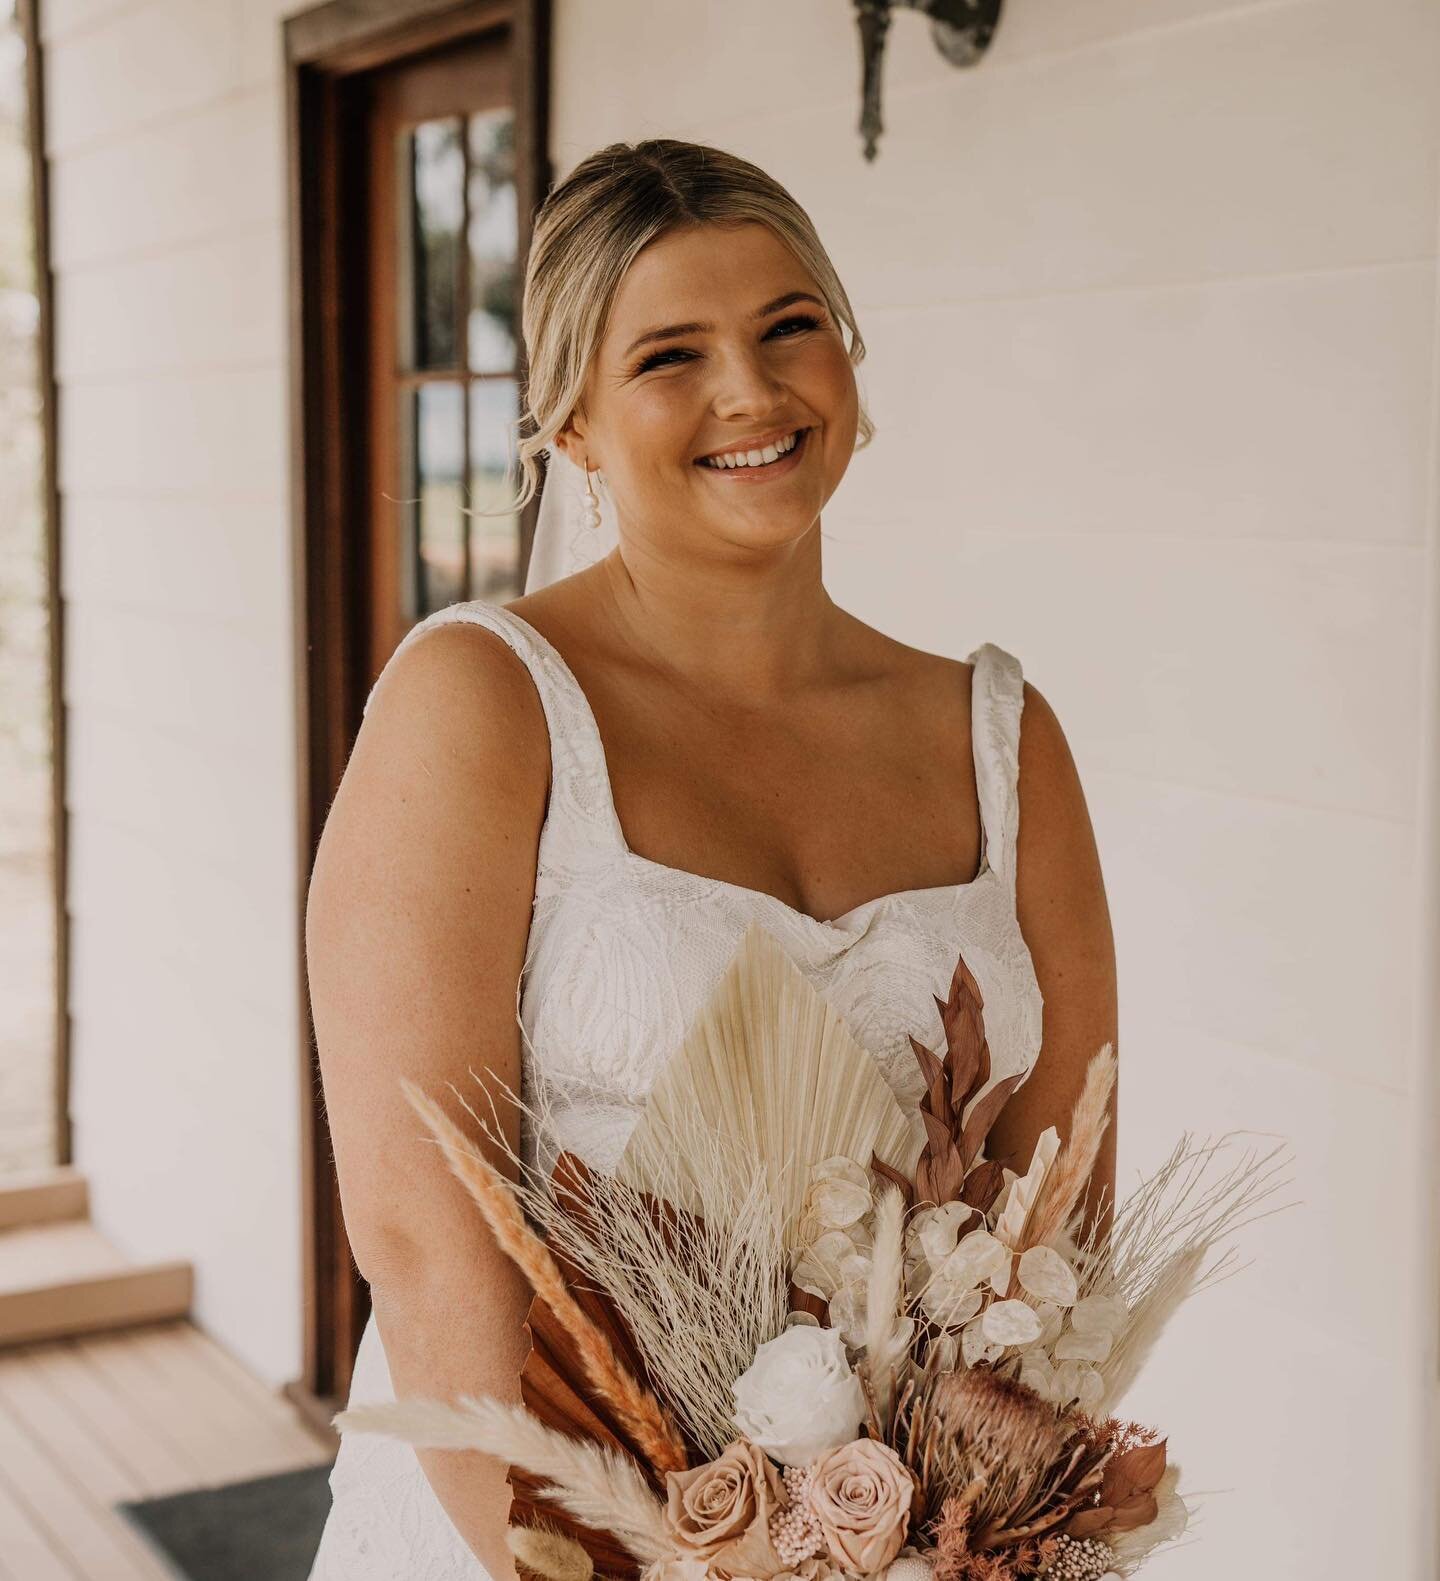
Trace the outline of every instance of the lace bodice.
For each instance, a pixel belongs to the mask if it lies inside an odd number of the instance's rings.
[[[993,1082],[1030,1069],[1040,1049],[1043,1000],[1015,912],[1015,856],[1019,822],[1018,747],[1023,698],[1021,664],[990,642],[972,651],[972,742],[982,824],[981,870],[970,882],[877,895],[833,919],[819,920],[762,891],[659,864],[630,850],[618,819],[599,730],[586,696],[559,652],[517,613],[478,599],[444,608],[411,627],[396,652],[434,627],[461,619],[486,626],[510,644],[534,678],[549,730],[552,783],[538,854],[533,917],[517,997],[526,1090],[543,1082],[556,1142],[602,1171],[614,1167],[658,1073],[724,971],[750,921],[760,920],[875,1057],[904,1108],[913,1109],[924,1091],[909,1035],[938,1049],[942,1035],[935,997],[944,998],[961,952],[981,987]],[[408,1446],[393,1439],[346,1435],[331,1477],[334,1502],[310,1581],[488,1581],[485,1569],[462,1543]],[[373,1315],[362,1338],[349,1401],[394,1398]],[[522,1131],[523,1152],[539,1160],[536,1139]]]

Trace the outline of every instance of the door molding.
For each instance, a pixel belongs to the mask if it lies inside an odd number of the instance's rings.
[[[520,259],[527,255],[532,217],[551,182],[548,156],[549,0],[329,0],[284,22],[288,260],[289,390],[297,740],[298,951],[304,1335],[302,1375],[286,1391],[323,1430],[348,1396],[354,1354],[370,1306],[346,1238],[320,1082],[304,952],[305,905],[315,851],[359,725],[370,683],[368,573],[354,527],[362,518],[365,378],[368,300],[363,272],[352,266],[363,249],[365,73],[478,35],[507,30],[516,134]]]

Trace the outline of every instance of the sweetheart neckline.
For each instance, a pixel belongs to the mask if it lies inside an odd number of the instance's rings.
[[[553,661],[577,700],[599,756],[605,796],[605,808],[612,836],[624,861],[673,876],[721,888],[733,893],[770,902],[794,918],[817,928],[844,931],[844,925],[864,911],[889,903],[926,896],[943,896],[956,901],[995,873],[990,860],[991,840],[986,822],[983,798],[979,797],[980,767],[975,730],[980,683],[980,660],[971,657],[971,758],[975,769],[982,849],[979,869],[971,879],[960,883],[906,888],[869,898],[830,919],[820,919],[767,891],[664,863],[635,852],[628,844],[615,802],[608,758],[593,707],[570,666],[550,640],[519,613],[502,604],[488,604],[490,608],[522,626]]]
[[[840,929],[858,914],[887,903],[931,897],[957,901],[967,892],[973,890],[986,878],[994,875],[987,850],[982,857],[980,868],[972,879],[960,883],[913,887],[875,896],[830,919],[820,919],[767,891],[656,861],[630,849],[622,838],[622,858],[628,861],[661,873],[716,887],[751,898],[770,902],[800,921],[824,929]]]

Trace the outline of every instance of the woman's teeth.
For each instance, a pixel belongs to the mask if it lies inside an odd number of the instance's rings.
[[[719,456],[703,458],[701,464],[718,468],[751,467],[766,465],[778,459],[794,448],[801,431],[797,430],[778,442],[760,449],[726,453]]]

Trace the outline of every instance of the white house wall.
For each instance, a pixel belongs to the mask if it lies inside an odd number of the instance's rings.
[[[110,5],[42,0],[56,323],[71,850],[73,1105],[77,1162],[91,1181],[94,1219],[133,1256],[193,1260],[197,1321],[275,1385],[299,1375],[301,1363],[301,1229],[295,817],[295,731],[287,439],[283,115],[274,14],[215,0]]]
[[[948,68],[916,16],[898,11],[890,32],[879,159],[858,152],[858,46],[846,0],[714,4],[555,0],[552,146],[558,174],[609,139],[676,134],[715,142],[755,159],[789,185],[813,215],[851,292],[870,350],[860,378],[879,431],[825,514],[827,581],[840,602],[907,641],[960,656],[985,638],[1012,648],[1065,723],[1088,792],[1116,922],[1122,1009],[1122,1183],[1156,1162],[1178,1131],[1250,1126],[1291,1137],[1300,1206],[1246,1238],[1257,1265],[1195,1303],[1131,1407],[1165,1426],[1191,1488],[1209,1490],[1200,1544],[1176,1553],[1157,1575],[1421,1576],[1421,1324],[1433,1327],[1412,1203],[1420,1182],[1418,787],[1427,576],[1433,573],[1439,13],[1418,0],[1009,0],[995,47],[979,71]],[[68,642],[77,1149],[104,1226],[137,1254],[194,1258],[199,1320],[271,1380],[298,1372],[300,1310],[290,552],[286,455],[282,103],[277,0],[47,0],[47,60]]]
[[[1292,1139],[1297,1207],[1245,1237],[1256,1265],[1195,1301],[1128,1408],[1165,1426],[1190,1488],[1209,1492],[1194,1544],[1156,1566],[1157,1577],[1422,1575],[1419,1538],[1433,1495],[1416,1455],[1421,1408],[1432,1401],[1418,1324],[1435,1327],[1417,1221],[1420,969],[1417,799],[1426,587],[1434,541],[1436,210],[1440,17],[1434,4],[1160,0],[1009,0],[990,56],[968,75],[944,64],[919,17],[897,10],[890,28],[880,157],[868,166],[858,151],[858,44],[840,0],[748,7],[558,1],[552,145],[560,175],[601,142],[664,134],[708,140],[754,159],[788,185],[811,212],[851,294],[869,349],[859,377],[878,430],[825,513],[827,583],[841,603],[904,640],[959,656],[986,638],[1012,649],[1063,720],[1088,793],[1115,919],[1122,1012],[1121,1185],[1155,1164],[1182,1130],[1265,1129]]]

